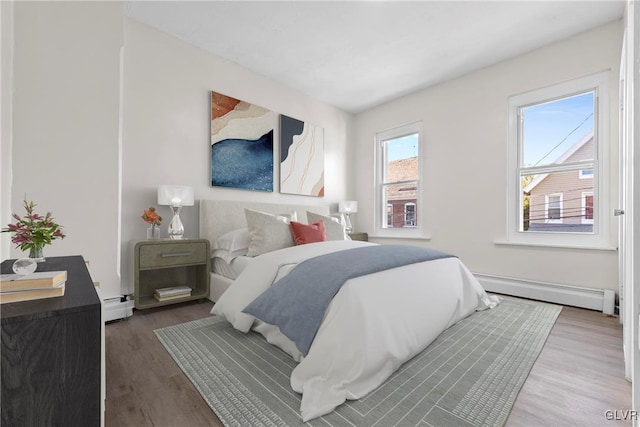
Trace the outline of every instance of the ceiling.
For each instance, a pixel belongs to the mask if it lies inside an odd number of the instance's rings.
[[[127,16],[163,31],[303,93],[352,113],[357,113],[398,97],[460,76],[623,17],[625,1],[474,1],[282,1],[131,1],[127,3]]]

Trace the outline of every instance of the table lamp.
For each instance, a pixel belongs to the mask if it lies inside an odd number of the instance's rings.
[[[159,185],[157,193],[157,203],[160,205],[166,205],[170,206],[173,212],[173,217],[168,227],[168,234],[170,239],[182,239],[184,234],[184,227],[180,219],[179,214],[182,206],[194,206],[194,195],[193,188],[188,186],[164,185]]]
[[[353,231],[353,228],[350,216],[354,213],[357,213],[358,209],[358,205],[357,201],[343,201],[339,203],[338,211],[344,215],[345,223],[345,228],[348,234]]]

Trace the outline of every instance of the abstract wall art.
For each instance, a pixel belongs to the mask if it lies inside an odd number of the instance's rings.
[[[289,194],[304,195],[320,197],[324,196],[324,133],[323,128],[284,115],[280,115],[280,192]]]
[[[211,182],[212,186],[216,186],[265,191],[273,191],[273,163],[274,151],[273,146],[274,130],[277,120],[277,115],[273,112],[262,107],[212,91],[211,96]]]

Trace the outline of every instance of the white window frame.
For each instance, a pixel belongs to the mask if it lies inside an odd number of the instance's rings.
[[[414,224],[417,220],[416,215],[417,217],[416,203],[410,202],[406,202],[408,203],[404,203],[404,227],[415,227],[415,223],[414,225],[408,223],[408,216],[407,207],[412,206],[413,208],[413,218]]]
[[[595,74],[513,96],[509,98],[509,121],[507,211],[508,212],[506,242],[499,241],[495,243],[541,246],[551,246],[602,249],[608,249],[612,247],[610,228],[610,171],[609,153],[610,149],[610,93],[609,89],[610,71]],[[594,221],[592,233],[572,233],[552,231],[521,231],[523,219],[521,197],[521,180],[519,167],[522,163],[522,144],[519,124],[521,108],[531,105],[562,98],[592,90],[595,91],[594,150],[593,168],[595,177],[594,182]],[[585,164],[585,169],[592,167]]]
[[[394,209],[394,205],[390,203],[387,203],[386,219],[387,223],[387,228],[393,228],[393,219]],[[391,216],[389,216],[389,208],[391,211]]]
[[[545,223],[552,224],[563,224],[563,193],[554,193],[545,195]],[[549,213],[550,197],[559,197],[559,210],[560,208],[559,218],[555,219],[551,219]]]
[[[423,206],[422,187],[422,183],[424,156],[425,149],[423,135],[422,122],[418,121],[379,132],[375,135],[376,157],[376,180],[375,191],[376,209],[374,217],[375,223],[376,237],[415,238],[429,238],[424,235],[424,219],[421,215],[425,208],[416,209],[416,220],[417,226],[411,227],[384,227],[387,223],[387,204],[384,196],[384,192],[386,187],[385,178],[385,166],[387,161],[384,142],[390,140],[413,134],[418,134],[418,178],[416,184],[416,206]]]
[[[586,169],[580,169],[579,174],[579,179],[589,179],[594,177],[594,175],[593,168],[590,168]],[[587,170],[592,172],[590,173],[585,173]]]
[[[591,219],[587,219],[586,216],[586,199],[589,195],[590,196],[595,199],[593,196],[593,192],[582,192],[581,198],[582,197],[581,203],[582,209],[581,223],[584,224],[593,224],[594,222],[593,218]]]

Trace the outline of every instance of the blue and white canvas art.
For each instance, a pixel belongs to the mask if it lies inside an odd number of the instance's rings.
[[[262,107],[212,91],[211,96],[211,185],[216,186],[273,192],[273,161],[274,153],[273,146],[274,130],[277,118],[275,113]]]
[[[289,194],[304,195],[320,197],[324,196],[324,135],[323,128],[281,114],[280,139],[280,192]]]

